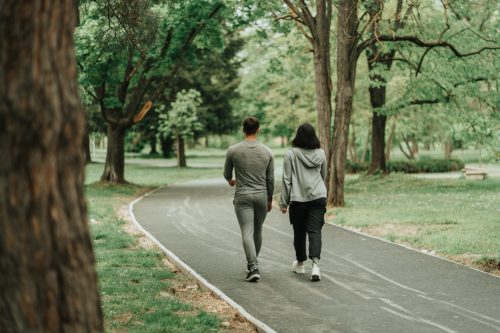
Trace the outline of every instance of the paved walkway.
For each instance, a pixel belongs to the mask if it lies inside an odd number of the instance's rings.
[[[268,215],[264,228],[264,242],[260,258],[262,280],[257,283],[244,282],[245,264],[238,225],[232,207],[232,190],[221,180],[205,180],[167,187],[147,197],[135,204],[134,213],[139,223],[168,249],[254,316],[278,332],[500,332],[500,278],[395,245],[348,231],[331,225],[325,225],[323,235],[323,251],[321,263],[323,280],[317,283],[309,282],[309,276],[299,276],[291,272],[290,267],[294,257],[291,227],[288,222],[288,215],[282,215],[276,208]]]

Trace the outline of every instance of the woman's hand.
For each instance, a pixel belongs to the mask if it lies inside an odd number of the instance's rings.
[[[280,211],[284,214],[286,214],[287,210],[287,207],[282,207],[284,208],[280,208]]]
[[[229,181],[228,179],[228,184],[232,187],[236,184],[236,180],[234,179],[230,179]]]

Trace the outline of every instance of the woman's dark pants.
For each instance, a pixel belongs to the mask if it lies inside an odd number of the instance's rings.
[[[324,215],[326,211],[326,198],[321,198],[307,202],[298,202],[294,201],[290,203],[289,212],[290,222],[293,226],[294,232],[294,246],[296,253],[296,259],[300,262],[307,260],[306,245],[306,235],[308,235],[309,241],[309,258],[320,258],[322,243],[321,231],[324,224]]]

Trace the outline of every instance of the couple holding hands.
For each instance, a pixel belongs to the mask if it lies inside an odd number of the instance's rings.
[[[292,147],[284,157],[281,197],[279,205],[283,215],[288,211],[294,234],[294,244],[296,259],[292,265],[292,270],[298,274],[305,274],[305,263],[308,257],[312,260],[311,281],[320,281],[321,277],[319,262],[322,244],[321,235],[326,209],[327,190],[325,184],[327,168],[325,153],[320,147],[320,143],[312,125],[305,123],[298,127],[295,137],[292,141]],[[256,140],[259,130],[259,122],[257,118],[250,117],[243,120],[243,130],[245,137],[243,141],[230,147],[227,151],[224,169],[224,177],[230,186],[236,186],[234,197],[234,208],[241,231],[244,249],[247,261],[247,272],[246,281],[255,282],[260,279],[259,264],[257,259],[262,243],[262,228],[266,215],[272,209],[272,200],[274,189],[274,159],[272,151],[267,147]],[[309,256],[306,250],[306,241],[308,235],[309,241]]]

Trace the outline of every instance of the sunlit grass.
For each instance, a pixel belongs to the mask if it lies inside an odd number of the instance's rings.
[[[173,275],[161,262],[163,256],[159,250],[149,250],[138,247],[136,238],[125,232],[123,228],[124,222],[118,218],[116,212],[117,208],[132,201],[135,197],[154,186],[214,175],[220,170],[206,169],[184,169],[137,166],[127,166],[127,177],[129,181],[135,183],[117,186],[94,182],[99,178],[103,164],[92,164],[86,167],[86,193],[91,223],[91,231],[96,259],[106,331],[111,332],[209,332],[218,330],[220,320],[215,316],[194,308],[190,305],[180,301],[167,292]]]
[[[345,208],[333,210],[335,223],[355,227],[374,232],[378,235],[392,241],[405,243],[417,248],[433,250],[446,255],[458,255],[465,254],[500,260],[500,179],[489,179],[482,181],[474,181],[462,179],[442,180],[418,179],[409,175],[394,174],[389,176],[360,177],[359,179],[347,181],[346,188],[346,198],[347,204]]]

